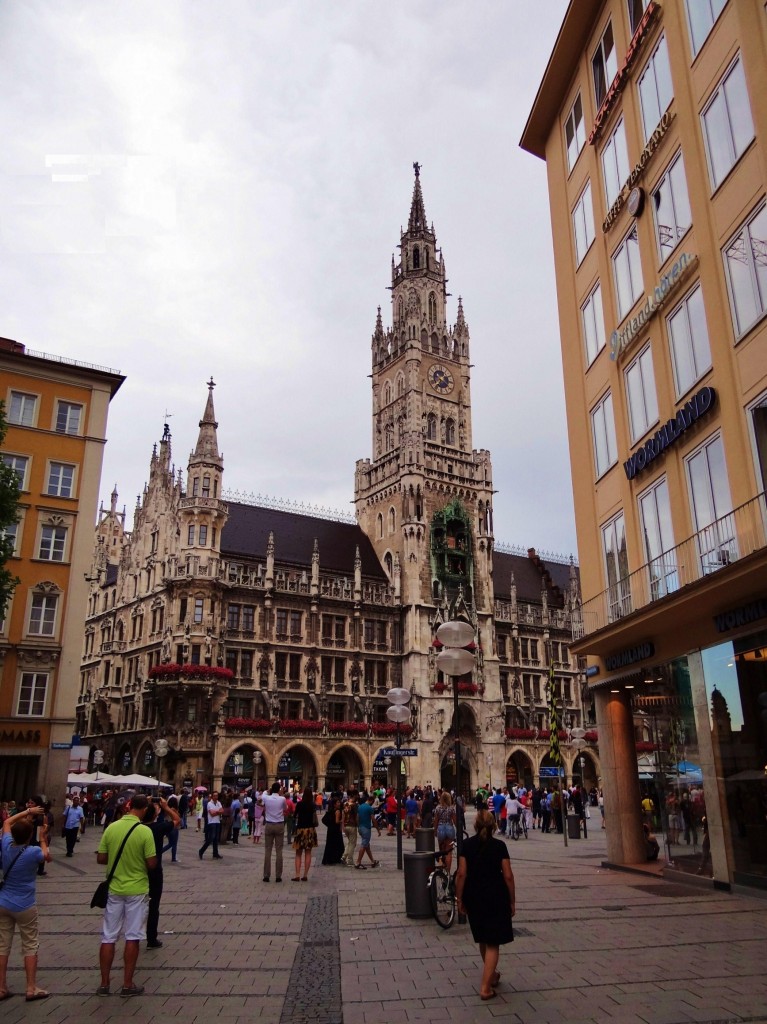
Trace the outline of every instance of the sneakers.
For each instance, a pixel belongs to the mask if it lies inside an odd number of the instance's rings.
[[[144,986],[138,986],[134,984],[130,986],[123,986],[120,991],[120,995],[124,997],[138,996],[144,993]]]
[[[147,949],[153,949],[160,948],[163,946],[163,942],[159,940],[155,940],[151,941],[147,941]]]
[[[380,861],[378,860],[374,860],[371,866],[371,868],[376,868],[380,865]]]

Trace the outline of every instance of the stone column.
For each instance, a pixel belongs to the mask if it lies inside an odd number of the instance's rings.
[[[617,864],[633,864],[646,862],[646,849],[643,835],[641,815],[641,800],[638,776],[636,748],[629,697],[625,689],[616,694],[605,688],[596,691],[596,706],[607,840],[607,860]]]

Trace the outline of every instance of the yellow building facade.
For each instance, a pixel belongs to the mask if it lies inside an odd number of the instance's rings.
[[[88,585],[85,576],[90,565],[109,404],[124,378],[114,371],[41,353],[32,353],[16,342],[0,338],[0,397],[4,402],[8,427],[0,458],[18,474],[20,489],[19,521],[11,531],[15,551],[7,566],[19,580],[0,627],[0,795],[21,801],[38,792],[56,800],[64,792],[72,743]]]
[[[662,834],[666,870],[693,873],[724,887],[740,884],[767,887],[767,567],[765,488],[767,465],[767,103],[767,12],[762,0],[608,0],[578,0],[569,6],[521,139],[522,147],[547,163],[568,424],[583,598],[584,636],[573,649],[588,656],[591,687],[596,697],[610,860],[625,864],[645,859],[641,799],[653,800],[647,823]]]

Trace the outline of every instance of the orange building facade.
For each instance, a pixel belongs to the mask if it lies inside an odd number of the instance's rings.
[[[661,834],[665,870],[693,873],[723,888],[739,884],[767,888],[767,513],[764,495],[767,472],[767,83],[767,12],[763,0],[578,0],[569,6],[521,140],[522,147],[547,163],[568,424],[583,599],[584,634],[573,650],[588,657],[591,687],[596,699],[610,859],[623,865],[645,859],[642,800],[647,824]]]
[[[8,428],[0,458],[18,474],[20,489],[19,521],[12,530],[14,554],[7,566],[19,580],[0,627],[0,798],[20,800],[38,792],[56,800],[64,793],[72,743],[88,585],[85,576],[90,565],[109,404],[124,378],[114,371],[41,353],[31,353],[15,342],[0,338],[0,397],[4,402]]]

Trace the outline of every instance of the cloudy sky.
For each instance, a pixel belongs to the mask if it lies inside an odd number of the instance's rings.
[[[130,0],[31,0],[0,3],[0,253],[0,334],[41,350],[110,366],[128,376],[111,409],[102,488],[105,504],[115,482],[130,515],[146,477],[151,448],[169,411],[176,465],[186,466],[212,374],[227,488],[350,510],[355,459],[371,456],[370,340],[378,304],[390,324],[390,262],[410,207],[414,160],[420,161],[427,218],[433,221],[450,276],[451,320],[460,294],[472,335],[474,444],[492,451],[496,497],[495,529],[498,540],[569,554],[575,547],[544,163],[518,150],[520,136],[565,10],[566,0],[529,5],[510,0],[446,0],[432,4],[387,0],[184,0]]]

